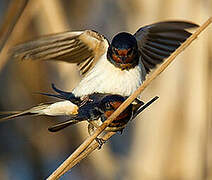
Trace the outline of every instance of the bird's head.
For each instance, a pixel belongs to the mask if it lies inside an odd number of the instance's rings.
[[[126,32],[121,32],[114,37],[111,44],[108,49],[107,56],[108,60],[114,65],[119,68],[123,70],[128,70],[135,67],[138,64],[139,54],[137,43],[137,42],[134,36]]]
[[[101,117],[101,120],[104,122],[107,118],[111,116],[114,111],[126,100],[126,97],[125,97],[118,95],[109,95],[102,99],[101,103],[99,104],[99,108],[102,110],[103,114]],[[115,132],[116,130],[118,131],[122,129],[130,119],[132,115],[132,105],[130,105],[109,125],[109,127],[113,127]]]

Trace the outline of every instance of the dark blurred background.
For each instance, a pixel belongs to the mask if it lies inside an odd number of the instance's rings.
[[[212,143],[211,139],[212,99],[212,63],[211,59],[212,27],[210,27],[166,69],[142,94],[142,100],[146,101],[157,94],[161,98],[149,108],[126,128],[122,135],[117,134],[99,151],[93,153],[61,178],[65,179],[126,180],[130,179],[137,180],[212,180]],[[122,31],[127,31],[134,33],[140,26],[163,20],[190,20],[201,25],[212,13],[212,1],[208,0],[116,0],[29,0],[1,0],[0,5],[0,88],[0,111],[13,110],[22,110],[42,102],[55,100],[37,94],[34,92],[52,92],[50,85],[54,82],[58,88],[69,91],[76,86],[80,79],[79,73],[75,65],[60,62],[19,62],[9,57],[9,49],[16,44],[35,38],[42,35],[70,30],[77,30],[92,29],[104,34],[110,41],[115,33]],[[8,180],[12,179],[29,180],[45,179],[77,148],[88,135],[86,123],[71,127],[57,133],[48,133],[48,127],[64,119],[65,118],[25,117],[5,122],[0,124],[0,179]],[[12,25],[23,10],[21,15],[12,32]]]

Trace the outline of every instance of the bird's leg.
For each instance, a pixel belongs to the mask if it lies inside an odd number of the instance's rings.
[[[96,137],[95,139],[96,141],[99,145],[98,150],[101,149],[102,145],[107,141],[103,140],[105,139],[99,138]],[[90,136],[92,135],[95,129],[95,127],[91,124],[89,122],[88,127],[88,132]]]

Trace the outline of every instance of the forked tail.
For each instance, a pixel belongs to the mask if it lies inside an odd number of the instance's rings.
[[[65,100],[67,101],[62,101],[50,104],[41,104],[30,109],[22,111],[9,111],[0,113],[0,115],[6,115],[6,117],[0,118],[0,122],[10,119],[23,116],[30,115],[45,115],[52,116],[69,115],[76,115],[78,112],[78,106],[69,101]]]

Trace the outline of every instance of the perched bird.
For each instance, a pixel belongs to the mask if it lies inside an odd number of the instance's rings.
[[[191,34],[187,29],[199,27],[197,25],[191,22],[179,21],[164,21],[142,27],[133,35],[126,32],[121,32],[114,36],[111,43],[102,35],[97,32],[90,30],[71,32],[66,32],[44,36],[38,39],[18,45],[12,51],[12,55],[16,58],[23,60],[57,60],[72,63],[77,63],[83,77],[78,86],[74,88],[70,94],[73,97],[80,97],[89,95],[95,93],[101,93],[118,94],[124,96],[130,96],[142,83],[145,79],[146,75],[158,64],[160,63],[179,47],[181,43],[185,41]]]
[[[68,116],[69,120],[52,127],[48,129],[53,132],[58,131],[70,125],[83,121],[87,121],[96,128],[101,125],[101,122],[104,122],[124,101],[128,97],[124,97],[119,95],[107,94],[97,93],[93,93],[82,100],[78,101],[78,103],[73,106],[71,101],[69,101],[70,105],[68,107],[68,100],[54,103],[50,103],[40,104],[36,106],[26,110],[22,111],[9,111],[3,114],[3,115],[7,117],[0,118],[0,121],[2,121],[22,116],[29,116],[27,115],[38,116],[42,115],[51,116]],[[126,123],[130,120],[132,116],[144,103],[140,100],[136,99],[133,103],[126,108],[111,124],[105,131],[116,131],[121,130],[125,127]],[[66,95],[64,93],[64,97],[58,97],[63,99]],[[68,98],[68,93],[67,96]]]
[[[50,132],[55,132],[60,130],[70,125],[75,124],[79,122],[85,121],[85,120],[89,122],[89,126],[88,129],[90,135],[92,131],[92,130],[99,127],[120,105],[125,101],[127,97],[125,97],[118,95],[95,93],[91,95],[90,95],[88,100],[84,103],[82,103],[79,109],[77,114],[73,116],[69,120],[49,128]],[[113,122],[104,130],[112,132],[121,131],[125,128],[125,127],[128,122],[128,121],[133,119],[146,108],[159,98],[160,97],[156,96],[149,101],[150,102],[145,103],[137,99],[135,99],[133,103],[131,103]]]
[[[69,126],[83,121],[87,121],[89,123],[88,126],[88,131],[90,135],[92,134],[94,130],[100,126],[109,116],[111,116],[114,111],[125,101],[127,97],[125,97],[118,95],[117,95],[95,93],[91,95],[90,95],[88,100],[79,107],[78,114],[72,116],[69,120],[49,128],[49,131],[54,132],[56,132]],[[155,97],[145,104],[141,101],[137,99],[135,99],[133,103],[128,106],[115,120],[113,120],[105,130],[106,131],[114,132],[119,131],[122,133],[123,129],[127,126],[128,121],[133,119],[141,112],[147,107],[153,103],[154,101],[158,99],[158,96]],[[96,138],[96,142],[97,141],[99,145],[99,150],[105,141],[101,138]]]
[[[11,115],[12,112],[8,112],[9,116],[0,119],[0,121],[17,117],[29,115],[45,115],[52,116],[52,112],[48,110],[48,106],[55,106],[53,111],[55,115],[59,116],[60,115],[65,115],[69,117],[69,120],[66,121],[53,126],[49,128],[49,131],[54,132],[58,131],[67,127],[71,125],[76,124],[83,121],[88,121],[88,131],[91,136],[93,131],[101,125],[127,98],[119,95],[107,94],[97,93],[93,93],[85,98],[77,104],[77,108],[75,109],[75,113],[69,114],[71,113],[67,112],[68,107],[66,105],[66,112],[62,113],[64,109],[58,109],[57,104],[42,104],[29,109],[24,111],[18,111]],[[143,110],[157,99],[157,96],[149,102],[145,104],[141,101],[137,99],[124,110],[104,131],[122,131],[125,127],[129,120],[134,118]],[[103,143],[102,139],[96,138],[101,147]],[[57,102],[60,103],[62,102]],[[69,110],[72,111],[74,110]]]
[[[125,101],[127,97],[124,97],[119,95],[107,94],[96,93],[89,95],[87,99],[81,102],[79,105],[78,113],[75,115],[69,116],[70,118],[69,120],[54,126],[48,129],[52,132],[55,132],[60,130],[72,124],[73,124],[84,121],[88,121],[89,123],[89,133],[90,135],[92,129],[97,128]],[[125,127],[127,123],[132,117],[135,112],[144,104],[143,102],[136,99],[133,104],[130,104],[112,123],[104,130],[109,131],[120,131]]]
[[[61,108],[63,102],[53,103],[40,104],[36,106],[26,110],[22,111],[10,111],[3,114],[5,115],[7,114],[8,116],[1,118],[0,121],[2,121],[22,116],[32,115],[33,116],[43,115],[52,116],[68,116],[69,120],[49,128],[50,132],[55,132],[60,130],[70,125],[75,124],[82,121],[87,121],[93,126],[92,128],[100,126],[124,101],[128,97],[124,97],[119,95],[107,94],[97,93],[93,93],[82,100],[78,102],[75,109],[73,109],[73,106],[68,107],[67,102],[66,103],[65,108]],[[111,124],[105,131],[115,131],[122,130],[135,112],[145,103],[137,99],[133,103],[126,108]],[[70,107],[70,112],[67,111]],[[71,105],[73,103],[69,101]],[[63,98],[64,97],[58,97]],[[65,98],[65,93],[64,96]]]

